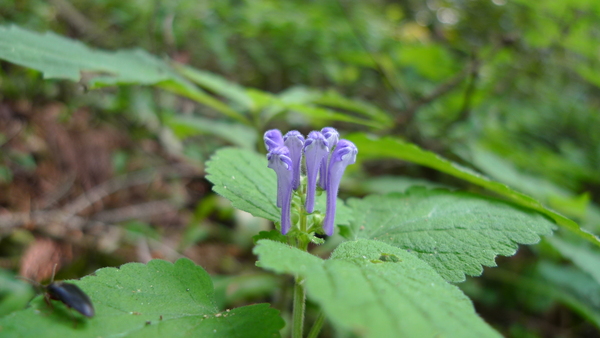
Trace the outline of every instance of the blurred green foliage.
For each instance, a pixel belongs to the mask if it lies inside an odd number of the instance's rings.
[[[33,107],[58,100],[66,105],[59,113],[62,122],[73,121],[74,111],[82,107],[90,108],[92,126],[110,125],[124,132],[136,144],[148,145],[148,140],[157,140],[162,150],[153,152],[146,146],[122,146],[111,154],[115,174],[164,163],[164,152],[201,165],[214,150],[228,143],[254,149],[261,131],[268,127],[283,126],[307,130],[332,120],[342,132],[359,131],[401,138],[471,166],[579,222],[587,230],[600,233],[600,50],[600,2],[595,0],[410,0],[394,1],[326,0],[322,1],[230,0],[215,1],[5,0],[0,3],[0,25],[14,24],[36,32],[52,31],[84,42],[87,46],[111,50],[142,48],[160,59],[180,61],[179,73],[211,95],[203,105],[195,105],[167,91],[135,86],[86,92],[86,88],[62,81],[42,81],[38,72],[0,61],[0,101],[4,103],[32,102]],[[547,242],[505,267],[513,272],[484,275],[480,281],[463,284],[489,322],[505,327],[502,332],[517,337],[552,335],[552,328],[486,315],[487,311],[509,316],[516,311],[534,322],[545,314],[552,323],[553,303],[539,302],[540,293],[564,304],[598,327],[598,282],[573,258]],[[394,175],[388,182],[398,181],[398,175],[411,176],[398,189],[427,180],[428,184],[478,189],[439,173],[392,160],[366,162],[347,189],[356,195],[378,188],[377,177]],[[234,219],[225,207],[214,206],[214,199],[192,206],[200,216],[193,217],[179,246],[185,248],[208,238],[230,241],[232,237],[219,225],[223,219]],[[0,133],[0,182],[5,188],[17,177],[30,177],[43,159],[40,154],[6,146],[14,134]],[[584,336],[592,331],[587,324],[574,324],[564,336]],[[142,222],[129,224],[130,233],[160,235]],[[530,298],[508,302],[489,296],[501,294],[516,299],[525,292]],[[227,216],[207,221],[208,210],[218,209]],[[23,128],[31,143],[35,144],[36,128]],[[597,249],[582,245],[585,257],[599,254]],[[561,234],[575,246],[580,241]],[[528,271],[526,277],[514,272]]]

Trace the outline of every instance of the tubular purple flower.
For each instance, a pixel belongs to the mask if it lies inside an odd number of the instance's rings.
[[[263,137],[267,151],[267,152],[271,152],[275,148],[284,146],[284,142],[283,137],[281,133],[278,129],[272,129],[265,132]],[[281,196],[278,192],[277,199],[277,208],[282,206]]]
[[[327,158],[329,151],[328,143],[323,134],[317,131],[312,131],[308,136],[304,145],[304,155],[306,160],[307,192],[305,206],[307,212],[311,214],[314,210],[315,196],[317,180],[317,175],[322,161]],[[322,176],[326,175],[326,171],[321,171]]]
[[[265,132],[264,136],[264,140],[267,151],[268,152],[269,152],[276,148],[284,145],[284,142],[283,137],[281,133],[278,129],[273,129]]]
[[[277,200],[281,207],[281,232],[285,235],[291,227],[291,209],[292,187],[293,170],[292,169],[293,163],[290,157],[290,153],[288,147],[283,146],[272,149],[267,155],[268,163],[268,167],[274,170],[277,175],[277,187],[278,191],[277,196]]]
[[[342,139],[338,143],[331,155],[327,171],[327,197],[326,214],[323,223],[324,232],[329,236],[333,235],[337,195],[342,176],[347,166],[356,162],[356,157],[358,150],[356,146],[350,141]]]
[[[332,151],[336,146],[339,140],[339,134],[335,128],[329,127],[325,127],[320,131],[328,142],[330,151]],[[322,189],[327,190],[327,175],[325,174],[327,171],[327,166],[329,162],[329,156],[322,159],[320,171],[321,174],[319,178],[319,184]]]
[[[305,141],[304,137],[299,131],[293,130],[285,134],[283,138],[284,144],[289,150],[293,165],[292,168],[293,173],[292,180],[292,185],[294,190],[296,190],[300,184],[301,164],[303,146]]]

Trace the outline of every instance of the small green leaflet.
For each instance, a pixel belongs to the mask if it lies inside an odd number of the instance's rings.
[[[68,281],[76,284],[90,296],[97,314],[92,318],[84,319],[78,317],[76,328],[69,312],[62,303],[53,302],[54,310],[48,307],[41,296],[34,299],[31,307],[0,319],[1,334],[13,337],[148,337],[239,337],[279,337],[279,330],[285,325],[277,310],[270,308],[268,304],[257,304],[220,312],[215,303],[212,282],[207,272],[187,259],[180,259],[174,264],[160,260],[153,260],[146,265],[139,263],[129,263],[118,268],[104,268],[97,271],[95,276],[87,276],[78,281]]]
[[[256,105],[247,92],[245,88],[218,75],[205,71],[200,70],[181,64],[176,64],[175,67],[182,75],[191,81],[210,91],[226,98],[239,105],[244,109],[252,111],[254,110]]]
[[[231,123],[195,116],[171,115],[173,116],[163,117],[163,123],[171,128],[177,137],[181,139],[202,134],[213,135],[230,142],[230,144],[238,146],[249,150],[254,148],[257,140],[257,133],[255,129],[239,123]]]
[[[442,278],[427,264],[404,250],[374,240],[361,240],[342,243],[334,252],[329,260],[325,260],[284,244],[267,240],[260,240],[254,251],[259,257],[258,266],[275,272],[302,276],[305,280],[304,284],[309,299],[317,303],[334,326],[341,330],[349,330],[360,337],[452,337],[469,338],[501,337],[498,333],[488,325],[476,314],[470,301],[457,287],[448,283]],[[385,261],[378,260],[383,254],[396,257],[398,261],[393,260]]]
[[[551,218],[560,226],[593,243],[597,246],[600,246],[600,238],[595,235],[580,228],[578,224],[562,215],[544,206],[538,201],[524,194],[514,190],[504,184],[490,180],[490,179],[476,172],[444,158],[434,153],[422,149],[417,146],[394,137],[388,137],[377,139],[362,133],[356,133],[345,137],[356,144],[360,152],[359,160],[382,158],[394,158],[403,160],[426,166],[462,179],[482,187],[506,197],[510,199],[521,206],[535,210]]]
[[[317,93],[318,97],[314,101],[314,102],[322,105],[355,112],[359,114],[371,117],[384,125],[388,126],[392,124],[393,122],[389,115],[385,112],[372,104],[367,102],[355,99],[350,99],[343,96],[333,89],[330,89],[321,93]]]
[[[564,240],[557,237],[547,239],[549,240],[547,241],[564,256],[563,257],[570,259],[574,264],[587,273],[600,285],[600,252],[595,248]]]
[[[277,223],[280,219],[280,210],[276,205],[277,181],[275,172],[267,167],[268,163],[265,156],[250,151],[233,148],[224,148],[217,151],[206,165],[207,179],[214,184],[213,189],[217,193],[231,201],[233,206],[257,217],[261,217]],[[336,225],[350,225],[351,210],[338,198],[336,214]],[[325,193],[317,198],[315,209],[325,213]]]
[[[34,295],[34,291],[29,284],[15,278],[15,276],[7,270],[0,268],[0,318],[14,311],[24,308]]]
[[[280,232],[280,231],[273,229],[274,230],[266,231],[261,231],[256,235],[252,237],[254,243],[256,244],[259,240],[266,239],[283,243],[288,243],[288,237],[287,237]]]
[[[551,297],[568,306],[576,312],[577,312],[599,328],[600,328],[600,284],[588,274],[575,267],[556,264],[546,261],[541,261],[536,268],[536,276],[532,279],[522,279],[518,286],[523,288],[530,292],[538,293],[544,297]]]
[[[363,102],[362,103],[336,95],[300,86],[294,86],[276,95],[271,96],[269,101],[274,109],[273,113],[286,110],[305,115],[311,118],[313,125],[325,125],[332,121],[341,121],[365,125],[378,129],[384,129],[388,128],[391,122],[390,118],[376,107]],[[358,114],[350,114],[341,112],[330,108],[330,107],[354,112]],[[330,97],[322,102],[319,101],[326,97]],[[354,116],[356,115],[361,115],[365,117]]]
[[[451,192],[443,189],[429,190],[419,187],[408,190],[405,194],[393,193],[386,195],[370,195],[363,199],[349,199],[349,205],[355,213],[349,239],[365,238],[380,241],[409,251],[428,263],[445,279],[452,282],[459,282],[465,280],[465,274],[476,276],[482,273],[481,265],[496,266],[494,259],[496,255],[510,256],[516,252],[519,244],[533,244],[539,242],[541,235],[551,234],[554,224],[541,214],[501,201],[464,192]]]
[[[291,111],[310,117],[315,123],[324,124],[333,121],[341,121],[363,125],[379,129],[383,129],[384,127],[381,123],[367,119],[355,117],[354,116],[319,106],[313,106],[305,103],[301,104],[288,103],[285,107]]]

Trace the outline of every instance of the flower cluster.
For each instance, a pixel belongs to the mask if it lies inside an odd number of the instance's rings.
[[[337,195],[341,179],[346,167],[351,164],[355,163],[358,150],[352,142],[339,138],[339,133],[333,128],[327,127],[319,131],[311,131],[306,139],[300,132],[293,130],[283,136],[279,130],[275,129],[267,131],[264,135],[264,140],[267,151],[268,167],[274,169],[277,175],[277,206],[281,208],[281,230],[284,235],[291,229],[291,203],[293,190],[299,190],[301,179],[303,157],[305,163],[306,187],[305,210],[309,213],[313,213],[317,184],[326,192],[327,199],[326,212],[323,222],[323,229],[328,236],[333,235]]]

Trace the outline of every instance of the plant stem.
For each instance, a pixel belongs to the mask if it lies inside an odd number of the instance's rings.
[[[303,285],[304,279],[298,275],[295,279],[294,297],[293,304],[293,311],[292,334],[292,338],[302,338],[303,336],[304,317],[305,307],[305,291]]]
[[[300,212],[300,230],[305,233],[306,233],[307,229],[307,217],[304,211],[304,208],[302,208],[302,209]],[[299,247],[303,250],[306,251],[306,248]]]
[[[293,304],[292,327],[292,338],[302,338],[303,336],[304,319],[305,311],[305,300],[306,296],[303,284],[304,284],[304,278],[300,276],[296,276],[295,280]],[[307,215],[302,204],[302,206],[300,206],[299,215],[300,216],[299,223],[300,230],[305,233],[307,226]],[[296,244],[299,249],[303,251],[308,251],[308,241],[301,237],[299,237]]]
[[[318,316],[313,325],[307,337],[308,338],[317,338],[324,323],[325,316],[323,312],[321,311]]]

